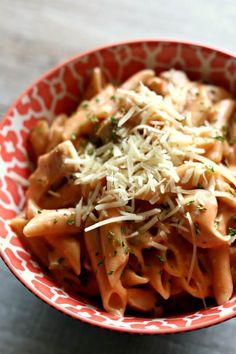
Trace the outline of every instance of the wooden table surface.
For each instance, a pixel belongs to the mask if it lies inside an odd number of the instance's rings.
[[[147,38],[156,38],[161,37],[195,41],[216,46],[236,53],[236,0],[200,0],[196,1],[188,0],[89,0],[85,1],[79,0],[0,0],[0,114],[2,115],[22,90],[42,73],[61,61],[84,50],[105,44],[126,39]],[[0,271],[0,354],[55,354],[96,353],[102,354],[119,353],[200,354],[232,354],[236,352],[236,320],[234,319],[214,327],[189,333],[164,336],[144,336],[115,333],[86,325],[67,317],[46,305],[24,288],[14,277],[1,261]]]

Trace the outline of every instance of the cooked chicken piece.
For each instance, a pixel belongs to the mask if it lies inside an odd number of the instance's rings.
[[[65,141],[52,150],[46,154],[40,157],[38,161],[38,166],[34,173],[29,177],[30,185],[28,191],[28,198],[32,198],[40,207],[40,202],[42,197],[50,190],[50,188],[57,184],[60,184],[64,177],[70,174],[75,171],[75,165],[65,163],[65,158],[77,158],[77,153],[73,145],[70,141]]]

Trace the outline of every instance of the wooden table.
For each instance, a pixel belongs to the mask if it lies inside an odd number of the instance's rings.
[[[86,49],[124,39],[163,37],[196,41],[217,46],[236,53],[236,2],[232,0],[200,0],[196,1],[172,0],[145,0],[89,0],[85,1],[79,0],[0,0],[0,113],[3,114],[16,96],[41,73],[68,57]],[[86,325],[65,316],[48,306],[35,297],[18,282],[2,262],[0,265],[0,354],[28,354],[97,353],[101,354],[120,353],[199,354],[232,354],[236,352],[236,319],[214,327],[190,333],[166,336],[141,336],[115,333]]]

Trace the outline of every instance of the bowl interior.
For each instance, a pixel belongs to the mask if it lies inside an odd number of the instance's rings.
[[[118,318],[90,304],[85,300],[67,293],[63,290],[49,277],[44,272],[27,251],[9,227],[7,220],[19,213],[23,208],[25,200],[25,187],[19,182],[26,179],[29,174],[27,152],[27,135],[38,119],[46,118],[50,121],[56,115],[63,112],[70,114],[75,109],[78,103],[92,69],[96,66],[101,67],[107,79],[117,85],[134,73],[144,68],[153,68],[157,72],[174,67],[186,71],[190,78],[214,83],[224,87],[236,95],[236,58],[213,49],[192,44],[163,41],[139,41],[141,42],[124,43],[103,48],[80,55],[60,65],[43,76],[26,90],[17,100],[8,111],[1,125],[0,141],[1,153],[0,165],[1,169],[0,182],[0,237],[1,255],[10,269],[28,289],[52,306],[65,313],[74,317],[99,326],[122,331],[144,333],[170,333],[190,330],[207,326],[235,316],[236,312],[236,296],[222,306],[218,306],[186,315],[176,317],[156,319],[133,317]]]

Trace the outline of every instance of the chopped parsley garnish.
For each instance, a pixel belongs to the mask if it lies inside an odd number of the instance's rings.
[[[121,246],[121,240],[120,239],[116,239],[117,244],[120,246]]]
[[[95,150],[91,148],[87,150],[87,153],[89,156],[93,155],[94,151]]]
[[[107,275],[111,275],[115,272],[112,270],[111,270],[107,272]]]
[[[116,133],[117,132],[113,130],[111,134],[111,138],[113,142],[116,142],[118,137]]]
[[[114,95],[113,95],[109,98],[114,101],[118,98]]]
[[[197,189],[204,189],[203,185],[199,183],[198,182]]]
[[[201,230],[200,231],[200,227],[198,223],[194,223],[194,226],[195,232],[197,235],[200,234]]]
[[[207,170],[209,170],[211,172],[215,172],[214,167],[211,165],[206,165]]]
[[[128,255],[129,253],[129,247],[126,247],[125,250],[125,254]]]
[[[74,225],[75,221],[72,219],[68,219],[66,222],[67,225]]]
[[[214,226],[217,230],[218,229],[220,222],[219,220],[215,219],[214,222]]]
[[[115,257],[117,254],[117,250],[114,250],[113,255],[111,256]]]
[[[95,124],[97,125],[93,125],[95,126],[93,127],[96,132],[100,127],[100,124]]]
[[[113,238],[115,235],[116,234],[112,231],[109,231],[108,236],[107,237],[109,241],[113,240]]]
[[[228,235],[232,237],[236,236],[236,229],[229,227],[228,230]]]
[[[85,103],[82,103],[81,107],[84,109],[88,109],[89,105],[87,102],[83,102]]]
[[[92,123],[97,123],[98,122],[98,118],[93,114],[88,114],[87,117]]]
[[[100,102],[100,99],[98,97],[94,100],[98,103]]]
[[[190,201],[185,204],[188,206],[194,204],[194,200],[190,200]]]
[[[225,137],[223,136],[218,135],[218,136],[213,137],[213,139],[218,140],[222,142],[226,141],[225,140]]]
[[[228,191],[230,194],[235,195],[235,190],[233,188],[229,188]]]
[[[77,138],[77,133],[75,132],[74,131],[71,135],[71,140],[76,140]]]
[[[208,209],[205,207],[200,203],[198,205],[197,203],[196,210],[197,211],[205,211]]]
[[[199,92],[195,92],[195,96],[199,96]]]
[[[53,224],[55,224],[59,221],[56,219],[55,219],[53,220]]]
[[[117,123],[117,121],[115,117],[113,116],[111,116],[111,119],[110,117],[112,125],[116,125]]]
[[[41,210],[37,210],[37,213],[40,214],[43,212]]]
[[[104,256],[102,259],[97,262],[97,266],[99,267],[103,265],[105,258]]]
[[[166,259],[164,256],[158,255],[156,257],[161,263],[165,263]]]

